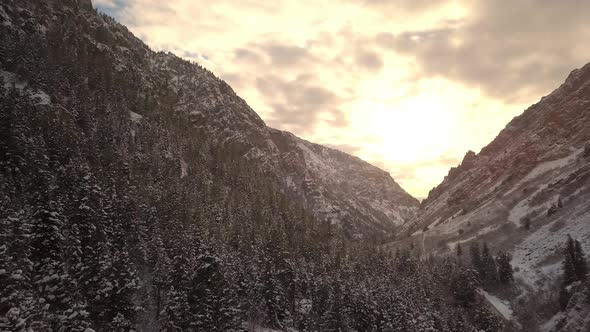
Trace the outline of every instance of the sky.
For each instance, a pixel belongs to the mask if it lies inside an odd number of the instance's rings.
[[[289,131],[305,139],[353,154],[389,172],[404,189],[417,198],[425,198],[430,190],[441,182],[450,168],[458,165],[469,150],[477,152],[491,141],[512,118],[559,86],[571,71],[590,61],[590,1],[580,0],[225,0],[92,0],[95,7],[119,20],[153,49],[172,52],[181,57],[198,62],[226,81],[271,127]]]

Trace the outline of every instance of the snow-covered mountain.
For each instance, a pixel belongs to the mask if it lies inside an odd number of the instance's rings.
[[[0,331],[249,331],[261,327],[284,331],[467,331],[497,326],[500,322],[476,294],[475,284],[470,284],[466,296],[454,296],[457,285],[469,284],[470,273],[459,265],[422,263],[407,251],[395,256],[382,254],[372,241],[349,241],[344,239],[386,233],[412,216],[419,204],[397,185],[387,173],[347,154],[311,143],[268,127],[227,84],[204,69],[169,54],[153,52],[113,19],[93,11],[89,1],[61,0],[7,0],[0,2],[0,239]],[[471,304],[473,311],[453,305],[456,300]]]
[[[590,199],[590,63],[582,68],[574,70],[560,87],[511,121],[495,140],[481,150],[479,154],[469,152],[459,166],[451,169],[441,184],[432,190],[422,203],[418,218],[404,226],[405,233],[412,241],[421,243],[426,251],[451,252],[457,244],[474,240],[482,242],[487,241],[493,248],[510,250],[514,257],[513,263],[517,268],[516,277],[535,288],[546,284],[548,280],[555,279],[560,271],[560,257],[554,254],[569,234],[581,241],[586,250],[590,250],[590,209],[587,204]]]
[[[386,234],[413,217],[418,206],[418,201],[405,192],[387,173],[357,158],[329,148],[307,142],[291,134],[267,127],[262,119],[226,83],[204,68],[179,58],[169,53],[155,52],[132,35],[126,28],[107,16],[95,14],[90,1],[59,1],[25,2],[16,7],[11,2],[0,4],[0,24],[5,36],[12,34],[26,34],[50,42],[66,36],[51,36],[61,24],[68,33],[67,25],[75,26],[84,41],[85,47],[70,56],[91,61],[87,64],[116,84],[121,84],[120,90],[137,89],[144,98],[133,103],[129,120],[133,125],[132,134],[134,139],[140,139],[142,126],[150,126],[155,121],[168,121],[168,130],[187,133],[200,138],[199,142],[179,141],[178,161],[183,176],[192,166],[189,154],[196,153],[203,155],[219,153],[221,146],[227,155],[222,158],[259,168],[279,185],[282,191],[299,202],[321,220],[339,225],[350,238],[370,234]],[[2,64],[2,76],[6,87],[16,81],[27,85],[29,73],[17,73],[8,61]],[[62,105],[70,101],[61,98],[58,91],[46,94],[48,99]],[[87,80],[80,82],[82,87],[91,90],[97,87]]]

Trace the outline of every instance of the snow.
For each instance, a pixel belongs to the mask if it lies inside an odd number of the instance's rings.
[[[507,320],[511,320],[513,315],[513,311],[512,310],[509,302],[500,299],[482,289],[478,289],[479,293],[483,295],[489,303],[493,305],[500,314]]]
[[[447,244],[450,249],[452,250],[457,246],[455,245],[460,244],[462,243],[471,241],[477,238],[478,237],[477,233],[476,235],[471,236],[465,239],[460,240],[452,242],[450,242]]]
[[[51,104],[51,99],[48,94],[41,90],[34,90],[30,88],[27,84],[20,82],[16,74],[6,71],[0,71],[0,79],[2,82],[5,89],[10,89],[14,87],[16,89],[21,93],[28,95],[28,97],[36,102],[36,105],[47,105]]]
[[[568,217],[566,221],[558,219],[543,226],[527,237],[514,249],[512,263],[515,268],[515,278],[519,279],[531,286],[543,286],[545,281],[557,279],[561,272],[561,258],[556,262],[545,262],[545,259],[549,256],[557,253],[567,238],[567,234],[570,234],[581,242],[584,251],[588,252],[590,249],[590,227],[588,227],[587,221],[590,217],[590,211],[572,218]],[[556,232],[553,228],[557,222],[564,222],[563,228]]]
[[[538,176],[543,174],[554,169],[561,168],[570,164],[575,161],[579,154],[583,152],[582,148],[574,150],[570,155],[563,158],[551,161],[545,162],[540,164],[531,171],[526,177],[522,179],[522,182],[525,182],[535,178]]]
[[[522,218],[532,211],[532,210],[529,206],[532,197],[534,197],[542,190],[546,189],[547,185],[543,185],[535,191],[530,194],[523,199],[513,208],[511,210],[507,219],[518,227],[520,227]],[[552,202],[557,200],[549,200],[541,205],[535,208],[545,211],[551,206]]]
[[[306,165],[310,168],[322,173],[326,176],[337,173],[337,171],[332,167],[325,162],[315,153],[302,141],[297,142],[299,148],[304,152],[304,157]]]
[[[135,123],[139,123],[142,120],[143,116],[134,112],[130,111],[129,113],[130,117],[130,120]]]
[[[557,169],[562,168],[569,165],[574,162],[583,151],[583,147],[578,149],[573,149],[571,154],[565,157],[558,159],[541,163],[532,170],[513,187],[512,190],[508,191],[505,195],[511,194],[515,190],[521,187],[521,185],[542,175],[550,171]]]
[[[541,325],[539,329],[540,332],[548,332],[553,331],[553,330],[555,326],[560,320],[564,318],[564,313],[562,312],[558,312],[557,314],[553,316],[550,320]]]
[[[2,24],[3,26],[12,27],[13,25],[11,21],[9,16],[7,14],[1,6],[0,9],[0,18],[2,18]]]
[[[16,280],[24,280],[24,277],[20,274],[15,274],[17,273],[11,275],[11,279]]]
[[[293,177],[291,176],[287,176],[285,179],[287,187],[291,189],[296,189],[297,187],[293,180]]]
[[[300,313],[306,315],[307,313],[308,315],[311,310],[313,306],[312,300],[308,299],[302,299],[297,303],[298,305],[298,309],[296,310]]]
[[[181,171],[180,179],[181,178],[183,178],[188,175],[187,170],[188,166],[185,160],[184,159],[180,159]]]
[[[35,100],[38,100],[37,105],[47,105],[51,104],[51,98],[44,92],[39,90],[35,93],[31,95],[31,98]]]

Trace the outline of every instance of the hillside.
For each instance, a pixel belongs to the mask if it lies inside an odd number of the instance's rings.
[[[587,207],[590,191],[590,71],[590,64],[572,72],[560,87],[511,121],[492,143],[482,149],[479,155],[469,151],[459,166],[450,170],[442,183],[431,191],[421,205],[419,218],[407,226],[407,233],[419,236],[425,228],[427,241],[430,250],[443,251],[453,249],[455,243],[477,239],[488,240],[498,247],[505,246],[514,250],[517,265],[522,265],[521,273],[525,276],[527,269],[539,270],[544,264],[545,257],[554,252],[558,245],[564,242],[567,234],[575,235],[589,247],[590,230],[586,221],[590,212]],[[525,261],[520,261],[529,251],[535,253]],[[537,282],[526,277],[527,282]]]
[[[81,37],[84,44],[70,50],[57,50],[72,53],[68,60],[81,59],[90,70],[97,71],[107,80],[120,85],[121,94],[133,91],[134,95],[123,96],[130,105],[133,123],[138,124],[131,134],[141,135],[139,126],[150,125],[154,118],[165,116],[174,119],[174,135],[180,135],[180,131],[199,139],[198,143],[185,141],[175,157],[178,164],[194,167],[193,163],[188,161],[196,153],[205,154],[219,146],[230,151],[232,160],[255,164],[269,177],[280,183],[283,191],[315,214],[319,219],[339,225],[351,238],[369,234],[385,234],[412,217],[419,203],[406,193],[387,173],[360,160],[340,152],[303,141],[287,133],[281,133],[266,126],[257,114],[224,82],[205,69],[169,54],[153,52],[124,28],[107,17],[90,18],[76,13],[76,8],[62,14],[61,19],[80,28],[81,32],[72,36]],[[67,27],[50,16],[51,10],[42,8],[52,2],[44,2],[31,9],[8,16],[11,8],[3,6],[3,32],[6,40],[14,33],[27,34],[28,38],[47,38],[49,44],[59,43],[63,33],[68,33]],[[48,70],[11,61],[20,55],[6,54],[2,60],[4,86],[10,86],[13,81],[48,85],[47,96],[56,103],[64,104],[68,97],[60,95],[65,91],[54,91],[64,86],[42,81],[32,73],[48,73],[59,63],[49,63]],[[69,84],[89,90],[97,88],[89,78],[71,76]],[[43,15],[32,20],[29,16],[43,11]],[[7,46],[4,51],[17,51],[18,47]],[[79,8],[92,8],[87,1]],[[52,54],[52,60],[67,54]],[[63,30],[55,29],[60,23]],[[24,53],[35,50],[18,50]],[[359,192],[359,187],[367,188]]]
[[[475,242],[488,244],[492,251],[506,250],[512,254],[516,280],[525,293],[532,293],[548,298],[556,294],[555,288],[562,278],[562,249],[568,235],[579,241],[585,253],[590,251],[590,152],[590,64],[571,72],[563,84],[510,122],[491,143],[482,149],[480,153],[468,152],[460,165],[451,169],[442,183],[433,189],[422,203],[417,218],[403,226],[402,234],[391,246],[405,246],[412,243],[423,252],[454,256],[459,243],[464,248]]]
[[[467,298],[455,299],[447,280],[461,280],[469,275],[461,265],[419,261],[408,252],[401,252],[395,257],[379,250],[369,237],[388,233],[413,215],[419,204],[398,186],[387,173],[347,154],[311,143],[268,127],[227,84],[203,68],[169,54],[153,52],[118,22],[93,10],[89,1],[6,1],[0,3],[0,239],[0,331],[247,331],[261,327],[287,331],[458,331],[470,331],[500,324],[470,288]],[[469,304],[469,308],[452,305],[458,300]]]

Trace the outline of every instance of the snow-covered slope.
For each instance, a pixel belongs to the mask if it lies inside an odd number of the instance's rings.
[[[267,162],[278,161],[279,168],[284,170],[283,182],[285,187],[319,215],[333,223],[340,225],[347,231],[349,236],[356,237],[362,234],[364,229],[371,229],[381,234],[386,233],[414,217],[419,202],[410,196],[393,180],[389,174],[355,157],[336,150],[308,142],[286,132],[269,129],[270,137],[276,148]],[[263,154],[257,157],[263,160],[269,155]]]
[[[139,88],[141,99],[128,101],[121,95],[122,102],[131,104],[133,111],[128,115],[133,123],[132,139],[141,139],[141,128],[156,123],[166,123],[169,129],[199,137],[199,142],[180,141],[184,156],[179,159],[179,176],[185,178],[192,166],[189,154],[197,152],[209,160],[222,160],[245,167],[256,167],[277,183],[283,192],[294,199],[320,219],[339,225],[351,238],[371,234],[389,234],[396,227],[413,217],[418,206],[418,201],[405,192],[387,173],[359,159],[338,151],[304,141],[291,134],[268,128],[263,121],[232,89],[229,85],[204,68],[181,59],[170,53],[154,52],[125,28],[107,16],[95,13],[89,0],[49,1],[27,1],[22,3],[13,0],[0,4],[0,27],[5,36],[26,35],[46,43],[58,42],[69,36],[53,35],[51,27],[62,26],[64,31],[77,31],[72,38],[78,40],[85,54],[70,54],[79,59],[80,65],[99,71],[120,91]],[[6,85],[15,82],[17,88],[25,89],[28,73],[15,73],[7,61],[0,70],[0,83]],[[49,103],[55,98],[40,90],[29,89],[30,95],[41,103]],[[86,80],[82,83],[89,90],[96,90],[95,82]],[[51,89],[67,89],[67,84],[56,84]],[[66,105],[75,101],[57,99],[57,103]],[[116,94],[105,90],[105,94]]]
[[[442,183],[431,191],[427,199],[422,202],[418,219],[404,226],[404,233],[414,242],[425,241],[424,250],[442,253],[449,252],[458,244],[473,241],[487,241],[493,249],[506,249],[513,253],[517,278],[535,288],[541,287],[558,275],[560,258],[555,252],[564,242],[568,234],[581,241],[586,251],[590,250],[590,153],[590,64],[572,72],[560,87],[511,121],[495,140],[478,153],[468,152],[460,166],[452,169]]]

